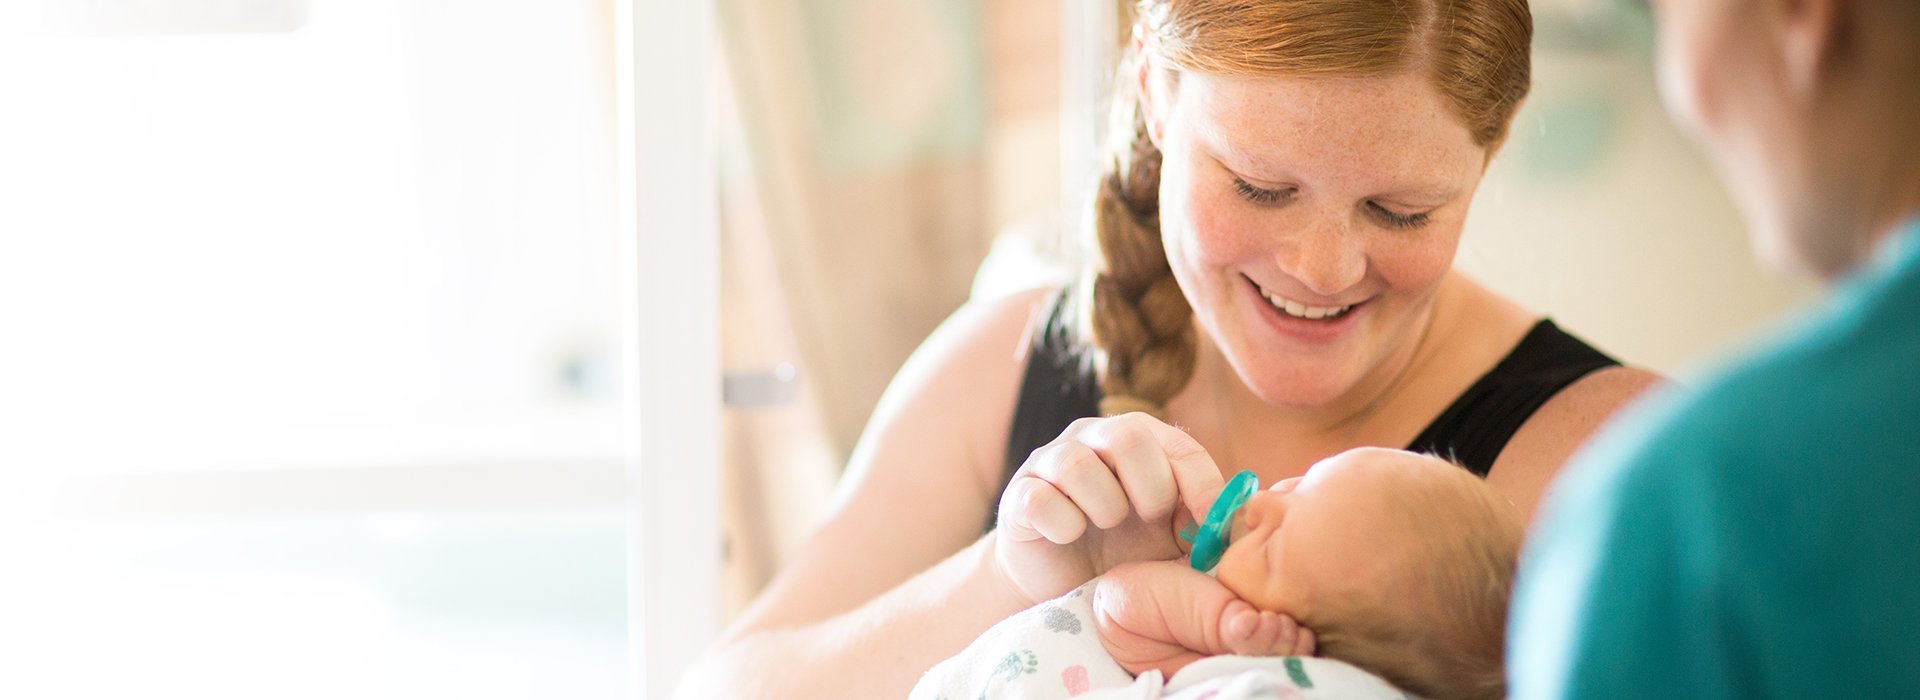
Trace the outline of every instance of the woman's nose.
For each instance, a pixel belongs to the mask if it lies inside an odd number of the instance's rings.
[[[1363,242],[1351,223],[1338,216],[1321,217],[1319,224],[1297,234],[1288,246],[1284,246],[1277,254],[1277,262],[1283,271],[1316,294],[1331,297],[1358,284],[1365,275],[1366,257]]]

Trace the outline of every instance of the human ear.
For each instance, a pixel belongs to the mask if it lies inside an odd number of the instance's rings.
[[[1137,107],[1144,122],[1148,138],[1155,148],[1161,148],[1164,131],[1164,120],[1162,116],[1165,106],[1166,81],[1157,77],[1155,63],[1143,40],[1136,34],[1132,44],[1136,58],[1136,71],[1134,85],[1137,96]]]
[[[1792,98],[1804,106],[1818,98],[1845,38],[1847,6],[1852,0],[1775,0],[1775,7],[1783,73]]]

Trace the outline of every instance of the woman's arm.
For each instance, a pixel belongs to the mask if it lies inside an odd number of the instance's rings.
[[[994,500],[1012,408],[1024,367],[1026,332],[1034,310],[1054,292],[1039,290],[961,309],[927,340],[894,379],[856,449],[827,518],[797,556],[689,674],[680,694],[685,697],[903,697],[920,673],[1026,603],[1009,593],[994,568],[991,540],[979,537]]]
[[[991,625],[1027,607],[996,578],[990,563],[992,538],[988,536],[875,599],[843,613],[812,623],[788,626],[736,625],[720,646],[709,651],[689,673],[677,692],[679,698],[727,698],[904,697],[928,667],[958,652]]]
[[[1530,519],[1552,479],[1577,449],[1616,412],[1661,380],[1659,376],[1641,369],[1626,367],[1610,367],[1587,375],[1553,396],[1517,430],[1488,472],[1487,483],[1503,494]]]

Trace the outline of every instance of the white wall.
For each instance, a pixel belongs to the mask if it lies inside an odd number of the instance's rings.
[[[1459,268],[1540,312],[1626,362],[1665,372],[1682,370],[1811,297],[1813,286],[1760,269],[1749,252],[1744,225],[1698,148],[1675,128],[1658,99],[1643,26],[1605,5],[1563,1],[1536,3],[1537,40],[1532,95],[1516,118],[1509,144],[1494,162],[1479,192],[1457,260]],[[1576,9],[1596,5],[1582,23]]]

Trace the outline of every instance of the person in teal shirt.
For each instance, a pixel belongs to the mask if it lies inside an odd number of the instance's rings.
[[[1633,409],[1595,438],[1551,489],[1520,566],[1508,638],[1509,687],[1514,698],[1852,698],[1920,696],[1920,41],[1920,3],[1913,0],[1651,0],[1658,28],[1660,80],[1669,109],[1705,144],[1751,228],[1755,251],[1774,266],[1811,272],[1830,284],[1830,293],[1796,322],[1772,333],[1717,370],[1679,383]]]

